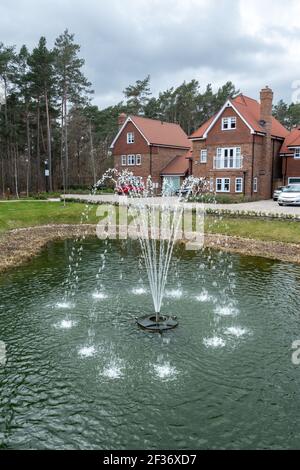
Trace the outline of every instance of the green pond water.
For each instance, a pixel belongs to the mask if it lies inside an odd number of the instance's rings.
[[[53,243],[31,262],[0,277],[0,340],[6,342],[6,366],[0,366],[0,448],[32,449],[123,449],[300,448],[300,367],[292,364],[292,342],[300,338],[300,267],[295,265],[215,252],[190,253],[177,249],[172,263],[162,312],[178,316],[179,328],[162,336],[140,331],[134,321],[137,316],[153,312],[152,301],[137,242],[105,242],[86,240],[71,299],[64,298],[72,241]]]

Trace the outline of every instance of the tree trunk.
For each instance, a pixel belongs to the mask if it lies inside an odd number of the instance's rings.
[[[95,161],[94,150],[93,141],[92,128],[91,119],[89,125],[90,140],[90,144],[91,160],[92,165],[93,179],[94,184],[95,186],[97,182],[96,175]]]
[[[40,148],[40,97],[38,98],[37,117],[37,160],[36,164],[37,174],[37,192],[41,191],[40,190],[41,184],[41,167]]]
[[[18,156],[18,150],[17,145],[16,143],[12,145],[12,153],[14,157],[14,178],[15,188],[15,192],[17,199],[19,199],[19,195],[18,178],[18,166],[17,162]]]
[[[65,183],[66,189],[68,189],[69,183],[69,163],[68,144],[68,135],[67,116],[67,98],[65,93],[64,96],[64,135],[65,155]]]
[[[64,196],[66,193],[66,181],[65,174],[64,155],[64,104],[62,99],[61,108],[61,166],[62,176],[63,190]],[[64,199],[64,207],[65,205],[65,197]]]
[[[54,191],[53,190],[52,175],[52,158],[51,137],[51,133],[50,122],[49,109],[48,96],[46,88],[45,91],[45,99],[46,109],[47,129],[47,140],[48,154],[49,174],[49,184],[50,192]]]
[[[27,104],[26,119],[26,123],[27,143],[27,159],[26,178],[26,194],[28,198],[29,196],[30,174],[31,164],[31,147],[30,130],[29,113],[28,109],[28,105]]]

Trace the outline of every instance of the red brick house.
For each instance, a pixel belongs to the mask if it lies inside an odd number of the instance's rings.
[[[193,146],[193,175],[199,177],[206,177],[210,179],[211,190],[220,193],[235,195],[243,195],[255,199],[267,199],[271,198],[274,185],[278,186],[282,181],[282,166],[280,158],[280,151],[288,132],[272,115],[273,91],[267,87],[260,92],[260,102],[241,94],[233,99],[228,99],[220,111],[190,136]]]
[[[167,178],[172,182],[175,190],[179,186],[181,177],[187,174],[189,167],[189,162],[185,157],[188,153],[192,144],[183,130],[179,125],[146,118],[138,116],[127,116],[122,113],[119,117],[119,131],[111,145],[111,149],[114,159],[114,167],[119,170],[126,169],[132,171],[134,175],[143,177],[145,180],[150,174],[157,187],[161,189],[163,178]]]
[[[280,152],[282,160],[283,185],[294,183],[300,183],[300,127],[299,127],[292,130],[288,135],[285,140]]]

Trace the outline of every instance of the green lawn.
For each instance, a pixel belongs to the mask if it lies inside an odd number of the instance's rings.
[[[81,203],[67,203],[65,207],[62,202],[32,201],[22,201],[18,202],[0,202],[0,232],[3,232],[12,229],[38,225],[57,224],[70,224],[79,223],[81,219],[81,215],[85,208],[85,205]],[[96,222],[96,206],[91,206],[89,222],[92,223]]]
[[[85,209],[85,205],[81,203],[68,202],[64,208],[63,203],[59,202],[29,201],[21,201],[19,202],[0,202],[0,232],[4,232],[11,229],[38,225],[55,224],[71,224],[80,223],[82,213]],[[254,218],[220,218],[209,216],[206,219],[206,232],[264,240],[265,241],[280,241],[288,243],[300,243],[300,222],[285,220],[269,220]],[[90,217],[84,222],[95,223],[99,221],[99,217],[96,217],[97,206],[90,205]]]
[[[223,219],[215,218],[209,215],[206,219],[206,231],[210,233],[215,233],[246,238],[257,239],[265,241],[279,241],[289,243],[300,243],[300,222],[295,221],[270,219],[269,220],[256,218],[228,218],[224,217]]]

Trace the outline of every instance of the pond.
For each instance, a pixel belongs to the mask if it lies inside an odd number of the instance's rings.
[[[31,262],[0,277],[0,339],[6,343],[7,357],[6,367],[0,367],[0,447],[20,449],[127,449],[300,448],[300,367],[292,364],[292,342],[300,338],[300,267],[296,265],[210,251],[192,253],[176,248],[170,272],[162,313],[177,315],[180,326],[175,330],[161,335],[144,332],[136,326],[135,317],[153,312],[152,299],[140,259],[138,242],[102,242],[90,239],[84,242],[82,261],[78,266],[73,297],[66,302],[64,281],[67,275],[72,241],[52,243]]]

